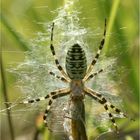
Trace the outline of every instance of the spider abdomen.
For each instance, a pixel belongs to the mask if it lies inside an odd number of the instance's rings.
[[[66,60],[66,69],[68,76],[72,79],[80,80],[83,79],[86,73],[87,67],[87,62],[86,58],[85,53],[81,46],[77,44],[75,44],[71,47],[70,47],[67,53]]]

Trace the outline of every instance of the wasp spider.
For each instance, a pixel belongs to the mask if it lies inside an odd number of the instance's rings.
[[[64,82],[69,84],[69,88],[65,88],[53,91],[48,94],[44,97],[42,97],[35,99],[22,102],[24,104],[38,102],[42,100],[50,99],[49,100],[48,105],[43,117],[44,121],[44,122],[47,126],[47,120],[46,122],[47,115],[54,100],[63,96],[65,96],[70,95],[70,99],[74,101],[79,101],[84,99],[85,95],[89,96],[101,104],[102,104],[115,128],[118,133],[118,129],[113,116],[110,111],[110,109],[114,110],[117,113],[125,117],[127,117],[121,110],[117,108],[113,105],[104,97],[99,93],[85,86],[85,82],[89,81],[91,79],[100,73],[103,72],[103,68],[98,71],[94,73],[92,73],[92,70],[98,59],[101,51],[103,47],[105,42],[106,30],[106,19],[105,21],[105,25],[104,29],[103,38],[100,43],[98,50],[94,58],[88,68],[87,66],[87,62],[85,52],[79,44],[75,44],[69,48],[69,49],[66,56],[66,73],[65,71],[60,64],[59,61],[56,56],[55,50],[53,44],[53,38],[54,22],[52,25],[51,36],[51,40],[50,47],[52,54],[54,57],[54,59],[56,66],[60,72],[61,72],[62,76],[59,76],[52,72],[49,72],[49,74],[54,76]]]

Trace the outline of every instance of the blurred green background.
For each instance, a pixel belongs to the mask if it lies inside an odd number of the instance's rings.
[[[105,16],[108,20],[108,34],[112,34],[107,38],[104,50],[105,55],[110,56],[116,56],[116,58],[119,53],[119,58],[117,62],[118,68],[122,66],[126,69],[122,73],[115,79],[118,80],[122,77],[124,77],[121,82],[123,83],[119,88],[121,97],[122,97],[125,103],[125,108],[128,114],[134,118],[135,122],[124,119],[119,121],[120,125],[121,133],[121,137],[118,139],[134,140],[138,140],[139,132],[139,113],[138,109],[139,103],[139,73],[138,69],[139,65],[139,16],[138,10],[139,6],[138,0],[130,1],[132,0],[80,0],[75,3],[73,7],[77,9],[80,13],[79,15],[80,23],[83,27],[88,28],[95,30],[99,27],[103,27]],[[20,62],[24,61],[25,57],[24,52],[30,50],[29,40],[35,37],[35,32],[44,32],[44,29],[41,24],[37,24],[40,22],[51,22],[57,15],[51,12],[59,8],[64,6],[67,2],[66,0],[24,0],[1,0],[1,42],[2,58],[5,76],[6,85],[9,101],[13,101],[22,92],[17,88],[15,88],[16,78],[10,73],[6,69],[14,62]],[[16,125],[20,119],[16,120],[16,116],[11,118],[15,121],[13,123],[13,127],[15,134],[15,139],[20,140],[29,139],[33,139],[39,132],[43,134],[43,139],[53,140],[50,133],[47,131],[44,132],[41,127],[38,131],[32,124],[30,128],[26,129],[26,127],[19,129]],[[10,140],[10,135],[7,117],[6,113],[1,112],[1,134],[2,140]],[[1,92],[1,96],[2,106],[4,109],[5,105],[3,104],[4,100],[3,92]],[[98,135],[97,133],[90,136],[90,140],[94,139]],[[112,136],[106,136],[105,134],[104,139],[112,139]],[[109,49],[115,47],[114,51],[109,52]],[[2,81],[1,85],[2,89],[3,87]],[[92,50],[92,46],[90,45],[90,46]]]

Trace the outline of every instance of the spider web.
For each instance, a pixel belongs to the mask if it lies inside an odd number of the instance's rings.
[[[44,112],[47,105],[47,101],[43,103],[29,105],[20,109],[16,105],[18,105],[18,102],[22,100],[26,100],[39,97],[44,96],[48,93],[56,89],[66,87],[69,85],[64,84],[58,80],[48,74],[48,71],[52,71],[59,75],[61,74],[56,68],[53,61],[49,46],[52,21],[48,23],[40,23],[44,27],[46,31],[45,33],[39,32],[37,33],[37,37],[31,41],[31,46],[32,46],[31,50],[25,53],[25,60],[16,67],[13,67],[13,63],[8,72],[15,74],[18,80],[17,85],[21,90],[23,94],[19,100],[15,101],[12,105],[14,108],[11,110],[16,117],[16,119],[23,117],[27,111],[29,112],[33,112],[32,115],[38,112]],[[63,8],[59,8],[51,13],[58,13],[58,15],[53,21],[55,23],[54,32],[54,44],[56,53],[63,67],[65,67],[65,58],[67,50],[71,46],[75,43],[79,43],[83,48],[86,52],[88,64],[90,63],[94,55],[93,55],[89,51],[88,45],[86,41],[89,36],[94,36],[97,34],[102,34],[102,31],[97,30],[93,32],[90,31],[90,29],[86,29],[80,25],[78,16],[80,13],[75,9],[69,14],[66,10],[74,4],[70,2]],[[120,107],[122,103],[121,99],[117,96],[118,92],[116,83],[112,80],[110,74],[115,73],[115,69],[114,65],[117,59],[113,58],[107,58],[103,55],[99,63],[98,61],[95,67],[94,72],[101,68],[105,68],[105,72],[104,72],[97,77],[95,77],[92,81],[87,83],[87,86],[91,87],[96,90],[101,92],[109,101],[116,105]],[[100,105],[94,101],[90,99],[86,98],[85,104],[86,106],[86,111],[91,113],[86,113],[86,117],[87,121],[86,125],[87,129],[96,129],[99,127],[103,127],[107,132],[110,127],[108,123],[109,117],[108,119],[108,114],[104,111]],[[68,98],[63,98],[55,101],[52,106],[47,120],[49,129],[56,133],[64,133],[64,116],[65,112],[64,109],[67,104]],[[123,116],[116,115],[117,118],[121,118]],[[28,118],[22,121],[27,122]],[[31,120],[27,123],[30,123],[33,124]],[[65,127],[69,127],[67,123]],[[89,106],[89,102],[91,103]]]

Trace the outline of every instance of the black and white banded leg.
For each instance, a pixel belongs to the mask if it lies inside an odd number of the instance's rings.
[[[52,97],[53,95],[54,97],[58,95],[57,94],[59,95],[61,93],[69,93],[70,91],[70,89],[68,88],[64,88],[62,89],[56,90],[51,92],[44,97],[40,97],[35,99],[27,100],[19,103],[21,104],[25,104],[34,103],[45,100]]]
[[[53,100],[57,99],[57,98],[65,96],[69,94],[70,93],[70,89],[68,90],[64,90],[62,91],[57,94],[55,94],[51,97],[49,99],[48,105],[46,110],[45,111],[43,118],[45,126],[47,126],[47,120],[46,120],[48,113],[50,110],[51,106],[53,102]]]
[[[108,108],[108,106],[107,106],[105,101],[100,99],[91,93],[86,91],[85,90],[86,95],[90,96],[91,97],[95,100],[97,101],[104,106],[104,108],[107,112],[109,117],[115,128],[117,133],[118,133],[118,128],[116,122],[115,124],[115,119],[114,119],[112,114],[110,112]]]
[[[90,73],[92,71],[93,67],[96,63],[98,59],[102,49],[104,47],[106,32],[106,18],[105,20],[105,24],[104,31],[103,38],[100,43],[97,53],[95,56],[95,57],[92,61],[87,70],[86,75],[84,78],[84,80],[88,78],[87,77]]]
[[[117,113],[124,117],[128,118],[129,117],[125,114],[119,109],[113,105],[108,101],[107,102],[107,98],[106,100],[105,97],[101,95],[101,94],[97,92],[92,90],[93,89],[88,88],[84,88],[84,91],[92,94],[92,95],[97,97],[97,98],[105,103],[106,103],[106,105],[110,107],[112,109]]]
[[[67,80],[68,81],[70,82],[71,80],[70,79],[60,64],[56,56],[55,51],[53,44],[53,33],[54,27],[54,23],[52,24],[51,37],[51,42],[50,47],[53,57],[54,55],[55,63],[58,69]]]
[[[85,94],[91,97],[95,100],[99,102],[99,103],[103,105],[109,116],[109,117],[115,128],[117,133],[118,133],[118,128],[115,122],[115,120],[113,116],[110,112],[108,107],[112,108],[115,112],[125,117],[127,117],[127,115],[123,113],[120,109],[117,108],[105,99],[102,95],[98,93],[93,91],[93,90],[85,88],[84,92],[87,93]]]
[[[49,74],[62,81],[66,83],[69,83],[69,81],[65,78],[61,76],[56,75],[54,72],[50,71],[49,70]]]
[[[98,75],[100,73],[104,71],[104,69],[100,69],[100,70],[94,73],[89,75],[86,79],[83,80],[83,82],[86,82],[90,80],[94,77]]]

